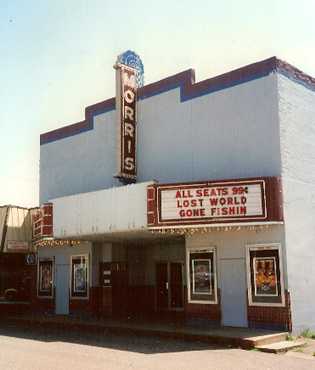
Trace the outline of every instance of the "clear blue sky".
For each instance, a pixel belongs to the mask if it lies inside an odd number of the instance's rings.
[[[134,50],[141,56],[145,69],[145,82],[149,83],[189,68],[195,68],[197,80],[201,80],[274,55],[315,76],[315,0],[266,0],[262,1],[248,0],[149,1],[67,0],[0,0],[0,123],[1,127],[0,184],[0,204],[15,204],[25,206],[34,206],[38,204],[39,159],[39,137],[40,133],[82,120],[85,107],[114,96],[114,71],[112,67],[118,54],[128,49]]]

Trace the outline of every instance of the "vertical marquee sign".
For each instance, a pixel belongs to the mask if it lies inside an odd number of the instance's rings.
[[[136,77],[137,73],[136,69],[119,63],[115,64],[116,72],[116,104],[118,135],[118,172],[116,176],[122,181],[127,182],[135,182],[136,180],[137,169],[136,156],[136,112],[137,90],[137,86]]]

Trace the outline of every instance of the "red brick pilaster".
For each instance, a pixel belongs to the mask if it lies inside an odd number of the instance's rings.
[[[291,306],[290,297],[290,293],[287,291],[285,291],[285,307],[261,306],[248,306],[248,321],[249,327],[255,328],[278,329],[289,331],[292,331]]]

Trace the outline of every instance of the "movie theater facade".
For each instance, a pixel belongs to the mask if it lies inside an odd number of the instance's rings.
[[[314,278],[306,274],[315,254],[310,248],[315,228],[311,219],[311,201],[314,192],[313,175],[309,174],[307,184],[300,179],[313,168],[305,147],[306,139],[314,149],[311,137],[315,135],[309,127],[311,103],[315,103],[312,78],[274,57],[195,84],[193,71],[189,70],[145,86],[141,86],[142,63],[135,54],[127,52],[134,60],[120,58],[116,65],[117,96],[86,108],[84,121],[41,135],[40,192],[42,207],[37,216],[39,230],[47,230],[46,234],[37,233],[35,242],[38,247],[38,305],[61,314],[89,312],[107,316],[124,315],[142,317],[180,315],[188,320],[201,320],[223,326],[252,327],[298,330],[307,322],[312,328],[312,311],[315,305],[309,296],[309,307],[305,307],[306,296],[300,291],[314,288]],[[297,124],[302,125],[305,132],[297,134]],[[297,237],[301,227],[306,238]]]

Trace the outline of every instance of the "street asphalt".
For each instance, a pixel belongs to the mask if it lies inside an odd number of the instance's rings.
[[[161,339],[155,337],[125,336],[111,335],[105,332],[101,335],[75,332],[54,332],[41,329],[24,329],[1,324],[0,331],[0,369],[7,370],[88,370],[92,369],[115,370],[124,370],[128,369],[141,370],[193,370],[197,369],[234,370],[260,369],[267,370],[306,370],[315,369],[315,362],[314,357],[302,358],[284,355],[276,355],[263,353],[256,351],[248,351],[232,348],[214,348],[204,343]]]

